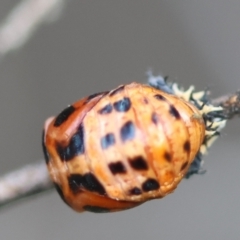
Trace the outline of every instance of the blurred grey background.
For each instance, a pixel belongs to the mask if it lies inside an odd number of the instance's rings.
[[[42,159],[42,153],[40,141],[42,127],[46,118],[59,112],[68,104],[86,95],[133,81],[146,82],[145,72],[151,67],[155,74],[169,75],[171,79],[186,87],[193,83],[199,90],[209,87],[213,96],[216,96],[234,91],[240,87],[240,1],[236,0],[167,1],[159,0],[146,1],[132,0],[111,1],[107,0],[95,1],[80,1],[72,0],[67,3],[59,20],[48,25],[43,25],[21,49],[6,56],[0,63],[0,124],[1,128],[0,143],[1,162],[0,173],[5,173],[29,163],[36,162]],[[240,126],[239,117],[230,122],[221,137],[211,149],[205,159],[206,174],[183,181],[175,192],[164,199],[151,201],[131,210],[109,214],[75,213],[62,202],[55,191],[38,196],[7,208],[0,212],[0,240],[16,239],[21,240],[29,239],[34,240],[94,239],[101,240],[112,239],[116,240],[127,239],[157,239],[200,240],[204,239],[221,240],[240,239],[240,192],[239,187],[240,177],[239,173],[240,167]],[[8,13],[18,1],[0,0],[0,20],[4,20]]]

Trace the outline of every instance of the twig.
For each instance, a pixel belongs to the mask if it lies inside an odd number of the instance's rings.
[[[0,208],[7,204],[14,202],[25,197],[29,197],[35,194],[39,194],[45,191],[53,188],[53,185],[50,180],[44,161],[41,163],[26,166],[19,170],[14,171],[0,178]],[[231,119],[235,116],[240,115],[240,91],[236,92],[236,93],[229,96],[223,96],[219,98],[213,100],[212,103],[219,106],[223,106],[227,118]]]
[[[50,189],[54,187],[53,186],[48,174],[44,161],[40,163],[34,164],[26,166],[18,170],[16,170],[1,177],[0,180],[0,208],[8,204],[16,201],[25,197],[31,196],[38,193],[41,193]]]
[[[63,7],[66,0],[22,0],[18,5],[14,7],[7,17],[0,26],[0,58],[1,58],[11,51],[18,49],[26,43],[41,24],[50,20],[55,20],[61,11]]]
[[[52,21],[57,19],[60,14],[66,0],[22,0],[16,5],[3,21],[0,25],[0,60],[8,53],[21,47],[28,41],[33,34],[43,23]],[[43,161],[40,163],[26,166],[21,169],[12,172],[0,178],[0,207],[2,207],[17,200],[39,193],[41,193],[53,187],[48,175],[46,167]]]
[[[240,115],[240,90],[238,90],[235,94],[222,96],[218,98],[213,100],[212,103],[215,105],[222,106],[224,110],[224,113],[228,119],[232,119],[233,117],[238,116]]]

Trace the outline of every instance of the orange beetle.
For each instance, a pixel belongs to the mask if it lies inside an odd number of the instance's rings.
[[[188,91],[181,91],[176,84],[166,83],[165,79],[159,76],[156,77],[149,75],[149,85],[134,83],[122,85],[111,91],[91,95],[69,106],[56,117],[46,121],[43,137],[43,146],[45,158],[50,175],[62,199],[75,210],[80,212],[85,210],[95,212],[102,212],[117,211],[132,208],[150,199],[161,198],[172,192],[184,176],[189,176],[200,171],[202,162],[201,157],[216,137],[218,132],[224,127],[226,121],[221,114],[222,108],[213,106],[208,103],[206,92],[195,93],[192,86]]]

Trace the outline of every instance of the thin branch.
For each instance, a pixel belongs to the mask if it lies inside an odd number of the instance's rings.
[[[38,193],[39,194],[44,192],[53,188],[53,184],[52,184],[47,171],[47,167],[45,165],[44,160],[40,163],[26,166],[19,170],[14,171],[0,178],[0,208],[8,204],[16,201],[25,197],[26,198]],[[212,103],[219,106],[223,106],[227,118],[231,119],[235,116],[240,115],[240,90],[234,94],[227,96],[227,95],[213,100]]]
[[[0,60],[7,54],[12,51],[18,49],[24,45],[39,28],[43,23],[50,22],[57,20],[67,0],[22,0],[14,7],[0,25]],[[48,175],[44,161],[40,163],[26,166],[21,169],[12,172],[0,178],[0,207],[2,207],[25,197],[31,196],[38,193],[41,193],[53,187]]]
[[[44,160],[40,163],[34,164],[26,166],[18,170],[16,170],[1,177],[0,180],[0,208],[8,204],[16,201],[25,197],[28,197],[38,193],[41,193],[50,189],[54,187],[49,177],[46,166]]]
[[[4,21],[0,25],[0,58],[1,58],[11,51],[15,50],[23,46],[43,23],[52,21],[57,19],[61,12],[63,8],[64,4],[67,0],[21,0],[12,10],[8,15]]]
[[[224,113],[228,119],[231,119],[236,116],[240,116],[240,90],[238,90],[235,94],[222,96],[218,98],[213,100],[212,103],[215,105],[222,106],[224,110]]]

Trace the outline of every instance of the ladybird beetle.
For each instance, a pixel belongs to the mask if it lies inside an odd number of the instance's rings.
[[[193,174],[202,172],[202,155],[206,153],[207,149],[218,136],[221,129],[225,126],[226,120],[224,116],[222,107],[210,105],[207,91],[195,92],[192,86],[186,91],[178,87],[177,83],[168,83],[164,77],[149,75],[148,85],[134,82],[130,84],[122,85],[113,90],[94,94],[84,98],[69,106],[56,117],[50,118],[46,121],[43,136],[43,149],[50,176],[55,185],[57,190],[64,202],[77,211],[105,212],[118,211],[131,208],[151,199],[162,198],[174,190],[183,177],[188,178]]]

